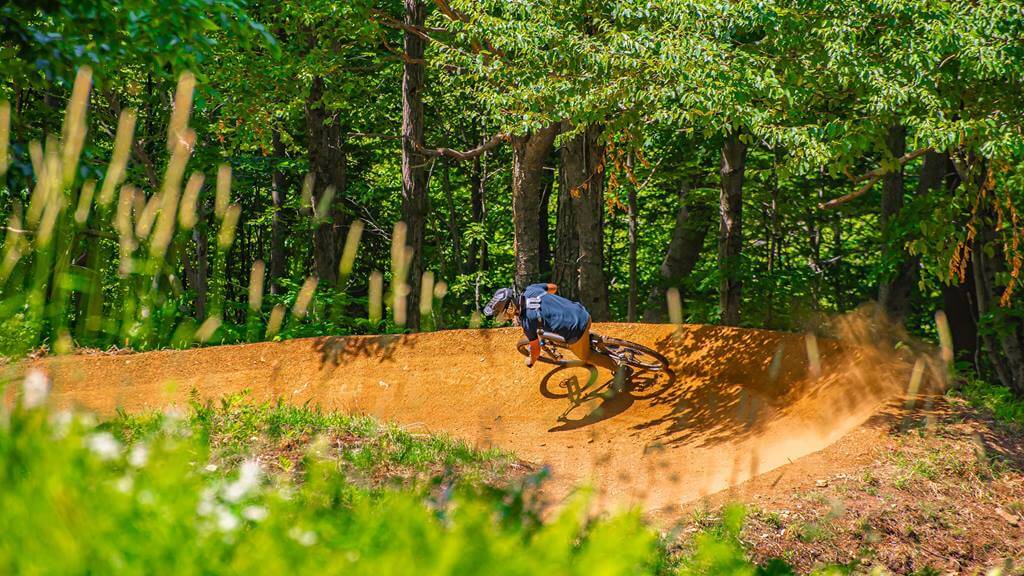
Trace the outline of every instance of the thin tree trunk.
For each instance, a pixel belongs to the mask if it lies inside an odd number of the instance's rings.
[[[461,234],[459,229],[449,171],[451,167],[449,160],[445,159],[443,167],[442,182],[447,203],[448,211],[448,217],[447,221],[449,234],[449,238],[453,255],[452,259],[455,263],[456,271],[460,276],[464,273]]]
[[[604,189],[603,148],[599,141],[600,127],[591,125],[566,143],[562,151],[562,169],[565,173],[564,181],[568,190],[575,223],[579,252],[578,261],[579,300],[588,310],[595,321],[609,320],[609,312],[607,286],[603,268],[603,193]],[[571,129],[567,122],[565,129]]]
[[[629,256],[628,260],[629,274],[629,281],[627,311],[627,318],[629,322],[637,322],[638,294],[637,261],[637,251],[638,245],[637,230],[638,208],[636,186],[630,185],[628,189],[627,205],[628,211],[628,236]]]
[[[407,29],[404,34],[405,61],[403,71],[403,123],[402,127],[403,145],[402,164],[403,192],[402,215],[407,227],[407,241],[413,252],[412,259],[408,268],[408,282],[410,289],[407,301],[407,327],[417,331],[420,326],[419,302],[421,277],[423,272],[423,245],[425,224],[428,208],[426,160],[416,149],[424,145],[424,120],[423,97],[425,78],[423,59],[426,40]],[[423,26],[426,18],[426,4],[420,0],[405,0],[405,24],[419,28]]]
[[[888,272],[879,282],[879,303],[893,321],[903,323],[909,311],[910,295],[917,276],[918,261],[905,250],[904,241],[896,225],[898,215],[904,204],[904,175],[902,164],[897,170],[887,173],[883,179],[880,221],[882,232],[883,261],[891,264],[885,267]],[[898,158],[906,153],[906,129],[898,124],[889,128],[886,143],[891,155]],[[922,170],[931,167],[923,165]]]
[[[485,191],[482,159],[480,155],[473,159],[470,181],[471,185],[471,216],[473,221],[486,230],[485,213]],[[469,244],[468,269],[479,271],[485,268],[486,243],[474,238]]]
[[[579,257],[578,239],[570,192],[570,186],[566,180],[566,169],[559,169],[558,201],[557,206],[556,237],[554,271],[554,282],[558,287],[559,293],[570,300],[578,300],[579,292],[579,283],[577,262]]]
[[[512,180],[513,194],[512,203],[515,240],[515,284],[520,290],[532,283],[540,280],[540,233],[538,222],[541,203],[541,189],[544,163],[549,156],[557,130],[557,125],[552,124],[534,133],[512,137],[513,153],[513,167]]]
[[[775,308],[776,284],[775,270],[778,266],[777,256],[779,252],[780,237],[779,226],[779,199],[780,191],[778,169],[780,158],[780,151],[776,148],[773,152],[772,183],[770,201],[766,207],[767,215],[765,219],[768,248],[767,263],[767,279],[769,283],[766,306],[765,327],[771,328],[774,322]]]
[[[841,312],[845,310],[847,306],[847,292],[845,286],[843,274],[844,256],[845,258],[842,231],[842,223],[838,214],[834,214],[831,220],[831,225],[833,233],[834,250],[834,254],[830,260],[829,268],[832,270],[832,283],[835,293],[835,298],[837,309]]]
[[[551,248],[549,218],[550,200],[553,193],[554,171],[549,166],[545,166],[542,170],[541,199],[538,214],[539,244],[539,271],[541,279],[550,279],[552,272],[552,252]]]
[[[333,198],[323,213],[315,215],[319,223],[314,231],[313,242],[314,269],[319,280],[323,285],[336,285],[338,278],[338,272],[343,234],[344,216],[340,209],[340,198],[346,193],[346,155],[344,150],[342,125],[335,119],[330,118],[323,99],[325,86],[322,77],[314,77],[307,104],[307,128],[309,140],[310,170],[314,178],[313,204],[318,210],[322,209],[322,200],[328,193],[328,189],[332,189]]]
[[[284,160],[285,152],[279,129],[275,129],[273,135],[273,156],[275,160],[275,166],[272,176],[272,198],[273,208],[270,267],[270,293],[277,295],[282,294],[284,290],[282,282],[286,274],[286,263],[285,240],[287,233],[284,211],[286,189],[285,173],[280,168],[279,163]]]
[[[664,258],[659,269],[659,280],[652,288],[647,299],[643,318],[645,322],[663,322],[668,320],[665,291],[672,286],[679,288],[697,264],[707,236],[711,229],[713,218],[713,208],[710,204],[695,203],[689,198],[690,182],[684,181],[680,188],[674,229]]]
[[[820,310],[821,298],[821,287],[824,270],[821,253],[822,232],[818,218],[820,212],[813,207],[808,207],[806,214],[806,227],[808,244],[810,249],[808,264],[813,273],[813,279],[810,285],[814,310]],[[814,192],[817,196],[817,205],[824,201],[824,175],[823,170],[816,181],[817,185]]]
[[[210,260],[209,245],[205,222],[209,212],[207,202],[200,202],[197,208],[197,220],[200,224],[192,229],[192,237],[196,252],[195,264],[193,267],[194,277],[190,279],[190,283],[195,293],[195,314],[197,319],[201,321],[207,317],[207,310],[209,286],[209,264]]]
[[[742,238],[742,192],[747,146],[740,139],[739,134],[734,133],[726,136],[722,150],[720,208],[720,225],[718,241],[718,257],[719,261],[721,322],[725,325],[738,325],[740,321],[740,311],[742,296],[741,263]]]

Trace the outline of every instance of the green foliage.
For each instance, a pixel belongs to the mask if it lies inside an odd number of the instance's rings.
[[[1024,425],[1024,400],[1014,395],[1009,388],[979,379],[967,377],[961,377],[957,387],[950,392],[951,395],[959,396],[967,400],[973,406],[987,410],[998,420],[1007,423]]]
[[[38,252],[34,222],[4,240],[21,255],[4,288],[1,316],[24,314],[12,327],[31,335],[29,346],[126,346],[140,349],[319,335],[402,331],[392,322],[367,320],[369,275],[390,268],[393,224],[402,217],[401,143],[403,34],[427,36],[424,143],[429,147],[472,148],[496,134],[517,134],[564,121],[560,144],[588,125],[600,124],[604,154],[603,263],[613,318],[624,318],[634,276],[639,313],[667,282],[681,290],[687,322],[718,321],[717,211],[722,138],[736,131],[748,146],[743,191],[743,251],[735,264],[743,284],[742,321],[748,325],[799,331],[878,296],[880,284],[897,276],[909,252],[916,257],[908,328],[931,337],[931,319],[944,290],[966,278],[966,257],[974,245],[1000,264],[991,272],[994,305],[978,314],[983,336],[1017,337],[1024,310],[1012,294],[1024,265],[1020,243],[1024,156],[1020,36],[1024,21],[1015,2],[891,2],[670,0],[652,5],[647,1],[426,1],[427,27],[412,32],[403,26],[404,4],[391,0],[288,2],[185,2],[171,10],[155,3],[106,1],[0,7],[0,99],[11,102],[10,168],[0,180],[0,213],[14,229],[43,176],[38,160],[51,135],[66,136],[55,111],[70,103],[75,67],[89,63],[95,72],[85,125],[90,135],[74,163],[74,180],[61,183],[64,203],[49,254]],[[425,326],[467,327],[489,291],[513,277],[515,258],[509,146],[467,162],[428,157],[430,212],[424,223],[423,266],[449,285]],[[159,194],[173,151],[163,138],[178,74],[187,67],[198,76],[189,127],[196,132],[185,175],[205,174],[195,227],[178,230],[159,259],[143,238],[125,255],[114,220],[116,201],[75,224],[70,216],[88,178],[104,186],[121,110],[136,109],[138,120],[125,178],[147,203]],[[304,191],[304,177],[326,156],[336,173],[316,177],[338,189],[328,212],[339,239],[356,219],[367,233],[351,274],[339,285],[320,284],[306,315],[286,316],[279,330],[268,336],[266,327],[277,304],[290,312],[315,265],[314,238],[323,223]],[[865,186],[865,174],[892,174],[902,168],[884,139],[895,124],[906,129],[908,150],[931,148],[948,160],[942,187],[913,193],[923,176],[921,157],[902,166],[904,205],[881,229],[879,182],[839,209],[822,210],[821,204]],[[709,230],[690,276],[663,280],[660,268],[682,203]],[[216,211],[213,177],[222,163],[232,166],[232,200],[240,210],[233,243],[216,249],[223,216]],[[557,153],[545,160],[548,245],[559,241]],[[247,290],[253,263],[284,259],[275,278],[264,278],[262,305],[250,311]],[[637,197],[636,267],[630,266],[629,194]],[[17,354],[25,348],[4,344],[0,353]],[[133,226],[145,205],[131,206]],[[88,321],[91,301],[102,321]],[[977,237],[980,228],[992,228],[992,239]],[[219,329],[199,330],[212,317]]]
[[[0,356],[13,357],[20,357],[31,350],[36,336],[41,330],[39,324],[28,319],[25,314],[19,312],[8,316],[0,320]]]
[[[238,466],[208,466],[247,435],[281,437],[340,430],[372,442],[385,436],[426,451],[414,463],[480,462],[495,458],[440,439],[415,439],[369,420],[274,404],[245,406],[235,397],[218,404],[194,404],[184,420],[171,414],[118,417],[99,426],[79,416],[17,405],[0,423],[0,523],[6,537],[0,543],[0,566],[5,573],[100,573],[273,574],[295,572],[486,574],[628,574],[649,573],[660,563],[655,535],[634,512],[601,519],[587,519],[587,492],[581,492],[547,523],[523,522],[521,488],[486,489],[472,482],[441,484],[430,481],[400,488],[372,488],[314,451],[305,456],[306,469],[298,482],[271,472],[265,462],[245,458]],[[711,568],[715,574],[788,574],[776,562],[756,571],[744,562],[736,539],[743,511],[730,510],[721,535],[701,537],[693,565]],[[385,457],[377,465],[388,468]]]
[[[760,566],[753,564],[747,559],[741,539],[741,533],[746,513],[744,506],[733,504],[722,508],[720,519],[696,535],[693,542],[693,554],[680,560],[679,574],[692,576],[725,574],[755,576],[786,576],[795,574],[788,564],[779,559],[773,559]]]

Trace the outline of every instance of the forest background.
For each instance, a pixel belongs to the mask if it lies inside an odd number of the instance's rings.
[[[1024,395],[1024,307],[1018,295],[1024,228],[1018,209],[1024,194],[1024,10],[1018,2],[669,0],[467,1],[157,2],[94,0],[86,2],[12,2],[0,7],[0,148],[0,216],[8,223],[0,268],[0,353],[15,355],[36,348],[128,346],[137,349],[288,337],[480,326],[479,308],[495,287],[549,280],[586,305],[596,320],[664,321],[671,320],[794,330],[817,329],[826,318],[870,302],[918,336],[933,337],[937,309],[948,317],[959,367]]]

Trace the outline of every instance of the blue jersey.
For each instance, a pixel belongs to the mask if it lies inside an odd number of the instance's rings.
[[[538,330],[557,334],[565,339],[567,343],[574,343],[579,340],[590,324],[590,315],[582,304],[574,302],[548,291],[548,284],[532,284],[524,290],[521,303],[520,318],[523,330],[528,339],[532,341],[538,339]]]

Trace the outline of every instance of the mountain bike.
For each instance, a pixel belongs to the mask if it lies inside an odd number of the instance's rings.
[[[592,353],[603,354],[619,364],[645,371],[657,372],[666,370],[669,364],[667,359],[660,353],[648,347],[627,340],[590,333],[590,344]],[[578,361],[570,354],[563,353],[568,346],[564,338],[556,334],[541,331],[539,335],[541,348],[540,361],[559,366],[566,366]],[[524,336],[517,345],[518,350],[525,356],[529,355],[529,340]]]

